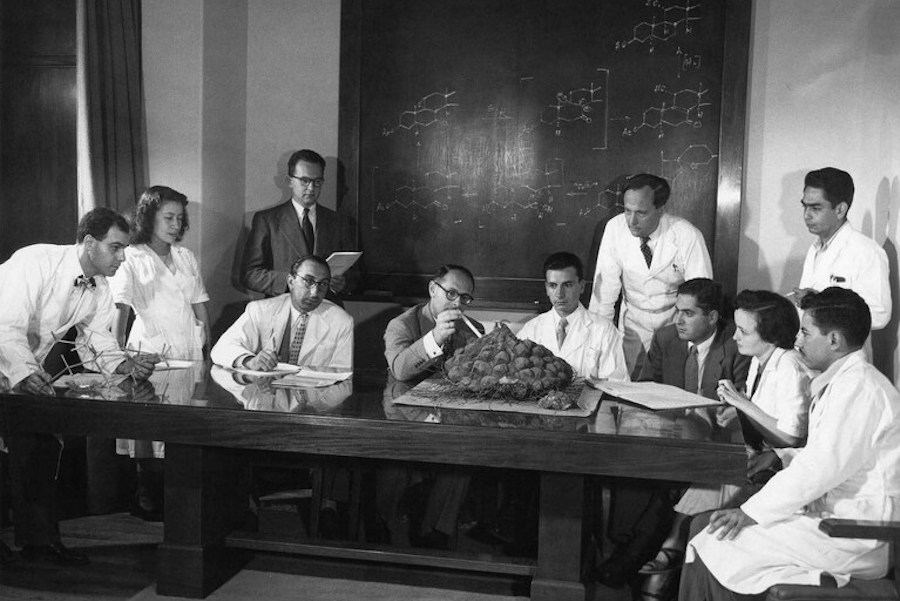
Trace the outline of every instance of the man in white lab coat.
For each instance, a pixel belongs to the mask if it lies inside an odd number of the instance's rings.
[[[710,515],[709,527],[690,540],[679,599],[694,601],[730,599],[736,594],[762,597],[769,587],[778,583],[842,586],[852,577],[871,579],[883,577],[888,570],[888,545],[876,540],[831,538],[817,528],[821,519],[831,517],[856,520],[895,520],[900,518],[900,400],[900,395],[888,380],[866,361],[862,348],[870,329],[870,311],[861,297],[851,290],[834,287],[804,297],[802,324],[795,346],[808,368],[821,372],[811,383],[812,400],[807,444],[804,448],[779,450],[784,467],[756,494],[737,509],[715,511]]]
[[[624,350],[627,366],[632,377],[639,374],[654,332],[660,328],[673,322],[675,312],[674,305],[678,286],[684,281],[699,277],[712,278],[712,265],[702,233],[685,219],[667,214],[664,209],[670,195],[670,185],[662,178],[649,174],[638,174],[628,178],[623,195],[624,212],[614,217],[607,223],[598,252],[590,310],[608,319],[613,319],[617,300],[622,297],[619,322],[624,338]]]
[[[793,292],[793,298],[798,307],[806,295],[833,286],[851,289],[861,296],[871,311],[873,331],[884,328],[891,316],[891,293],[888,278],[889,270],[886,252],[875,241],[859,232],[846,220],[855,192],[853,180],[847,172],[831,167],[808,172],[805,178],[803,196],[801,200],[805,222],[809,231],[817,237],[807,252],[799,285]]]
[[[567,252],[558,252],[549,256],[544,263],[545,289],[553,308],[527,322],[518,334],[519,338],[531,340],[546,347],[573,367],[577,376],[625,381],[629,378],[624,358],[621,334],[609,319],[589,312],[579,301],[585,287],[583,262],[575,255]]]
[[[78,331],[74,344],[86,368],[104,373],[128,374],[143,380],[152,373],[159,356],[148,354],[124,354],[109,330],[115,310],[106,278],[113,275],[124,260],[124,250],[129,244],[129,225],[117,212],[104,207],[87,212],[78,224],[75,245],[34,244],[16,251],[0,268],[0,391],[11,391],[40,397],[55,396],[52,370],[48,365],[51,352],[58,353],[65,344],[58,341],[73,327]],[[26,560],[73,566],[89,563],[87,556],[61,544],[56,507],[56,483],[61,445],[54,435],[12,431],[6,438],[10,453],[11,494],[16,528],[15,538]]]

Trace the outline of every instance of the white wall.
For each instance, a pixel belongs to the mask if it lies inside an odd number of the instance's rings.
[[[788,291],[799,279],[803,254],[812,240],[803,224],[799,204],[804,172],[831,164],[853,174],[858,192],[849,218],[854,225],[886,245],[893,268],[894,293],[896,300],[898,220],[900,195],[900,3],[895,0],[756,0],[752,41],[748,134],[738,280],[740,286]],[[203,113],[201,80],[209,75],[202,64],[204,25],[221,0],[144,0],[144,55],[151,181],[171,185],[214,207],[222,200],[200,192],[213,183],[201,175],[215,169],[217,161],[233,161],[236,152],[245,152],[245,171],[233,180],[233,195],[227,204],[228,219],[206,219],[199,235],[215,240],[200,255],[205,277],[221,278],[220,265],[238,233],[236,216],[242,176],[245,216],[282,199],[281,180],[289,150],[309,146],[331,159],[337,156],[340,0],[239,0],[247,4],[245,65],[235,51],[229,60],[238,65],[232,77],[246,80],[246,118],[243,144],[237,126],[230,120],[232,151],[221,156],[202,150],[201,127],[216,128],[216,121]],[[897,318],[875,344],[887,364],[896,365]],[[334,162],[330,159],[329,182],[321,197],[324,204],[334,206]],[[231,298],[241,297],[233,288],[220,287]],[[194,231],[188,236],[188,245],[196,244]]]

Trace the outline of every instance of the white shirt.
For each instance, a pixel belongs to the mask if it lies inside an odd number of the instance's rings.
[[[778,429],[790,435],[802,438],[806,437],[808,420],[808,409],[810,401],[809,390],[809,375],[806,368],[799,359],[795,351],[779,348],[775,348],[764,367],[755,391],[750,396],[750,390],[759,371],[760,364],[756,356],[751,359],[747,380],[747,393],[753,403],[775,420]]]
[[[889,269],[887,256],[883,248],[870,238],[856,231],[847,221],[824,246],[818,237],[807,252],[799,285],[800,288],[810,288],[821,291],[828,287],[835,286],[850,289],[859,294],[868,305],[872,316],[872,330],[883,329],[890,319],[892,307],[891,291],[888,279]]]
[[[573,367],[577,376],[601,378],[623,381],[629,380],[622,347],[622,336],[609,319],[592,314],[579,304],[577,309],[567,317],[567,334],[561,349],[558,344],[556,333],[561,316],[553,309],[538,316],[527,322],[518,333],[518,338],[531,340],[546,347]]]
[[[695,551],[722,585],[741,594],[760,593],[775,583],[818,584],[822,573],[829,573],[841,587],[853,576],[871,579],[883,577],[887,570],[888,555],[886,542],[872,540],[830,538],[818,529],[819,521],[828,517],[862,520],[897,520],[900,516],[900,394],[885,377],[866,361],[860,349],[840,359],[811,381],[812,403],[809,416],[809,434],[806,446],[783,455],[784,469],[774,475],[762,489],[742,505],[741,509],[758,524],[746,527],[733,541],[717,541],[716,534],[700,533],[690,542],[687,561],[691,561]]]
[[[197,360],[201,359],[205,335],[203,324],[196,318],[192,305],[207,302],[209,298],[202,281],[199,266],[193,253],[188,249],[179,245],[173,245],[170,250],[174,271],[170,271],[160,256],[145,243],[125,248],[126,260],[109,280],[109,284],[114,302],[129,305],[134,309],[136,317],[128,339],[128,348],[151,352],[162,353],[164,345],[166,358]]]
[[[110,373],[125,359],[110,331],[115,309],[105,276],[94,276],[96,286],[92,290],[74,286],[75,277],[82,275],[77,246],[37,244],[19,250],[0,266],[0,374],[0,390],[9,389],[39,369],[55,342],[54,336],[61,337],[73,326],[77,327],[76,349],[89,368]],[[87,341],[100,355],[96,356],[84,346]]]
[[[717,332],[715,328],[707,339],[699,343],[688,342],[688,351],[690,352],[691,347],[696,346],[697,350],[698,370],[698,385],[703,382],[703,377],[706,361],[713,341]],[[693,393],[698,391],[689,391]]]
[[[632,235],[627,226],[624,214],[617,215],[607,223],[598,252],[590,309],[609,320],[613,318],[615,304],[624,288],[624,301],[629,308],[651,313],[665,312],[674,306],[677,287],[686,280],[698,277],[712,277],[712,266],[702,233],[685,219],[664,213],[657,228],[650,236],[650,245],[653,251],[651,266],[647,266],[640,248],[640,239]]]

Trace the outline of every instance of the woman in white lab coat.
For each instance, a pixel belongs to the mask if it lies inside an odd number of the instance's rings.
[[[202,360],[209,337],[210,326],[206,303],[209,298],[202,281],[197,260],[191,251],[179,244],[189,226],[186,195],[164,186],[152,186],[143,193],[136,207],[133,220],[131,245],[126,250],[126,259],[109,283],[118,310],[113,331],[120,344],[133,351],[156,353],[167,359]],[[152,458],[161,459],[165,452],[162,442],[119,440],[117,447],[120,454],[128,454],[138,460],[139,488],[137,513],[145,517],[158,513],[151,498],[159,495],[147,489],[161,489],[160,485],[148,483],[159,479],[155,474],[162,469]],[[126,345],[126,329],[133,309],[135,317]]]
[[[656,557],[641,568],[641,573],[651,575],[642,592],[649,598],[659,594],[672,570],[679,567],[686,547],[688,518],[701,512],[733,505],[753,493],[773,472],[764,459],[773,455],[767,451],[777,448],[801,446],[805,441],[808,421],[809,395],[809,373],[792,348],[800,325],[796,309],[785,297],[770,291],[743,290],[735,299],[735,333],[733,337],[741,354],[752,357],[745,392],[738,391],[730,380],[721,381],[717,390],[720,400],[739,411],[748,455],[748,485],[744,487],[725,485],[714,487],[696,485],[689,488],[675,507],[676,517],[672,530]]]

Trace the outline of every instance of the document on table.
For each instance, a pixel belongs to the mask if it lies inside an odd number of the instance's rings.
[[[685,408],[722,405],[722,403],[684,390],[678,387],[651,382],[616,382],[604,380],[590,380],[589,384],[614,397],[655,410],[668,410]]]
[[[272,386],[285,388],[298,387],[308,388],[329,386],[338,382],[346,380],[352,376],[353,372],[349,370],[342,370],[338,368],[318,367],[302,367],[299,371],[272,382]]]
[[[334,252],[327,258],[327,262],[331,271],[331,276],[342,276],[349,268],[353,266],[362,254],[362,252],[341,251]]]

